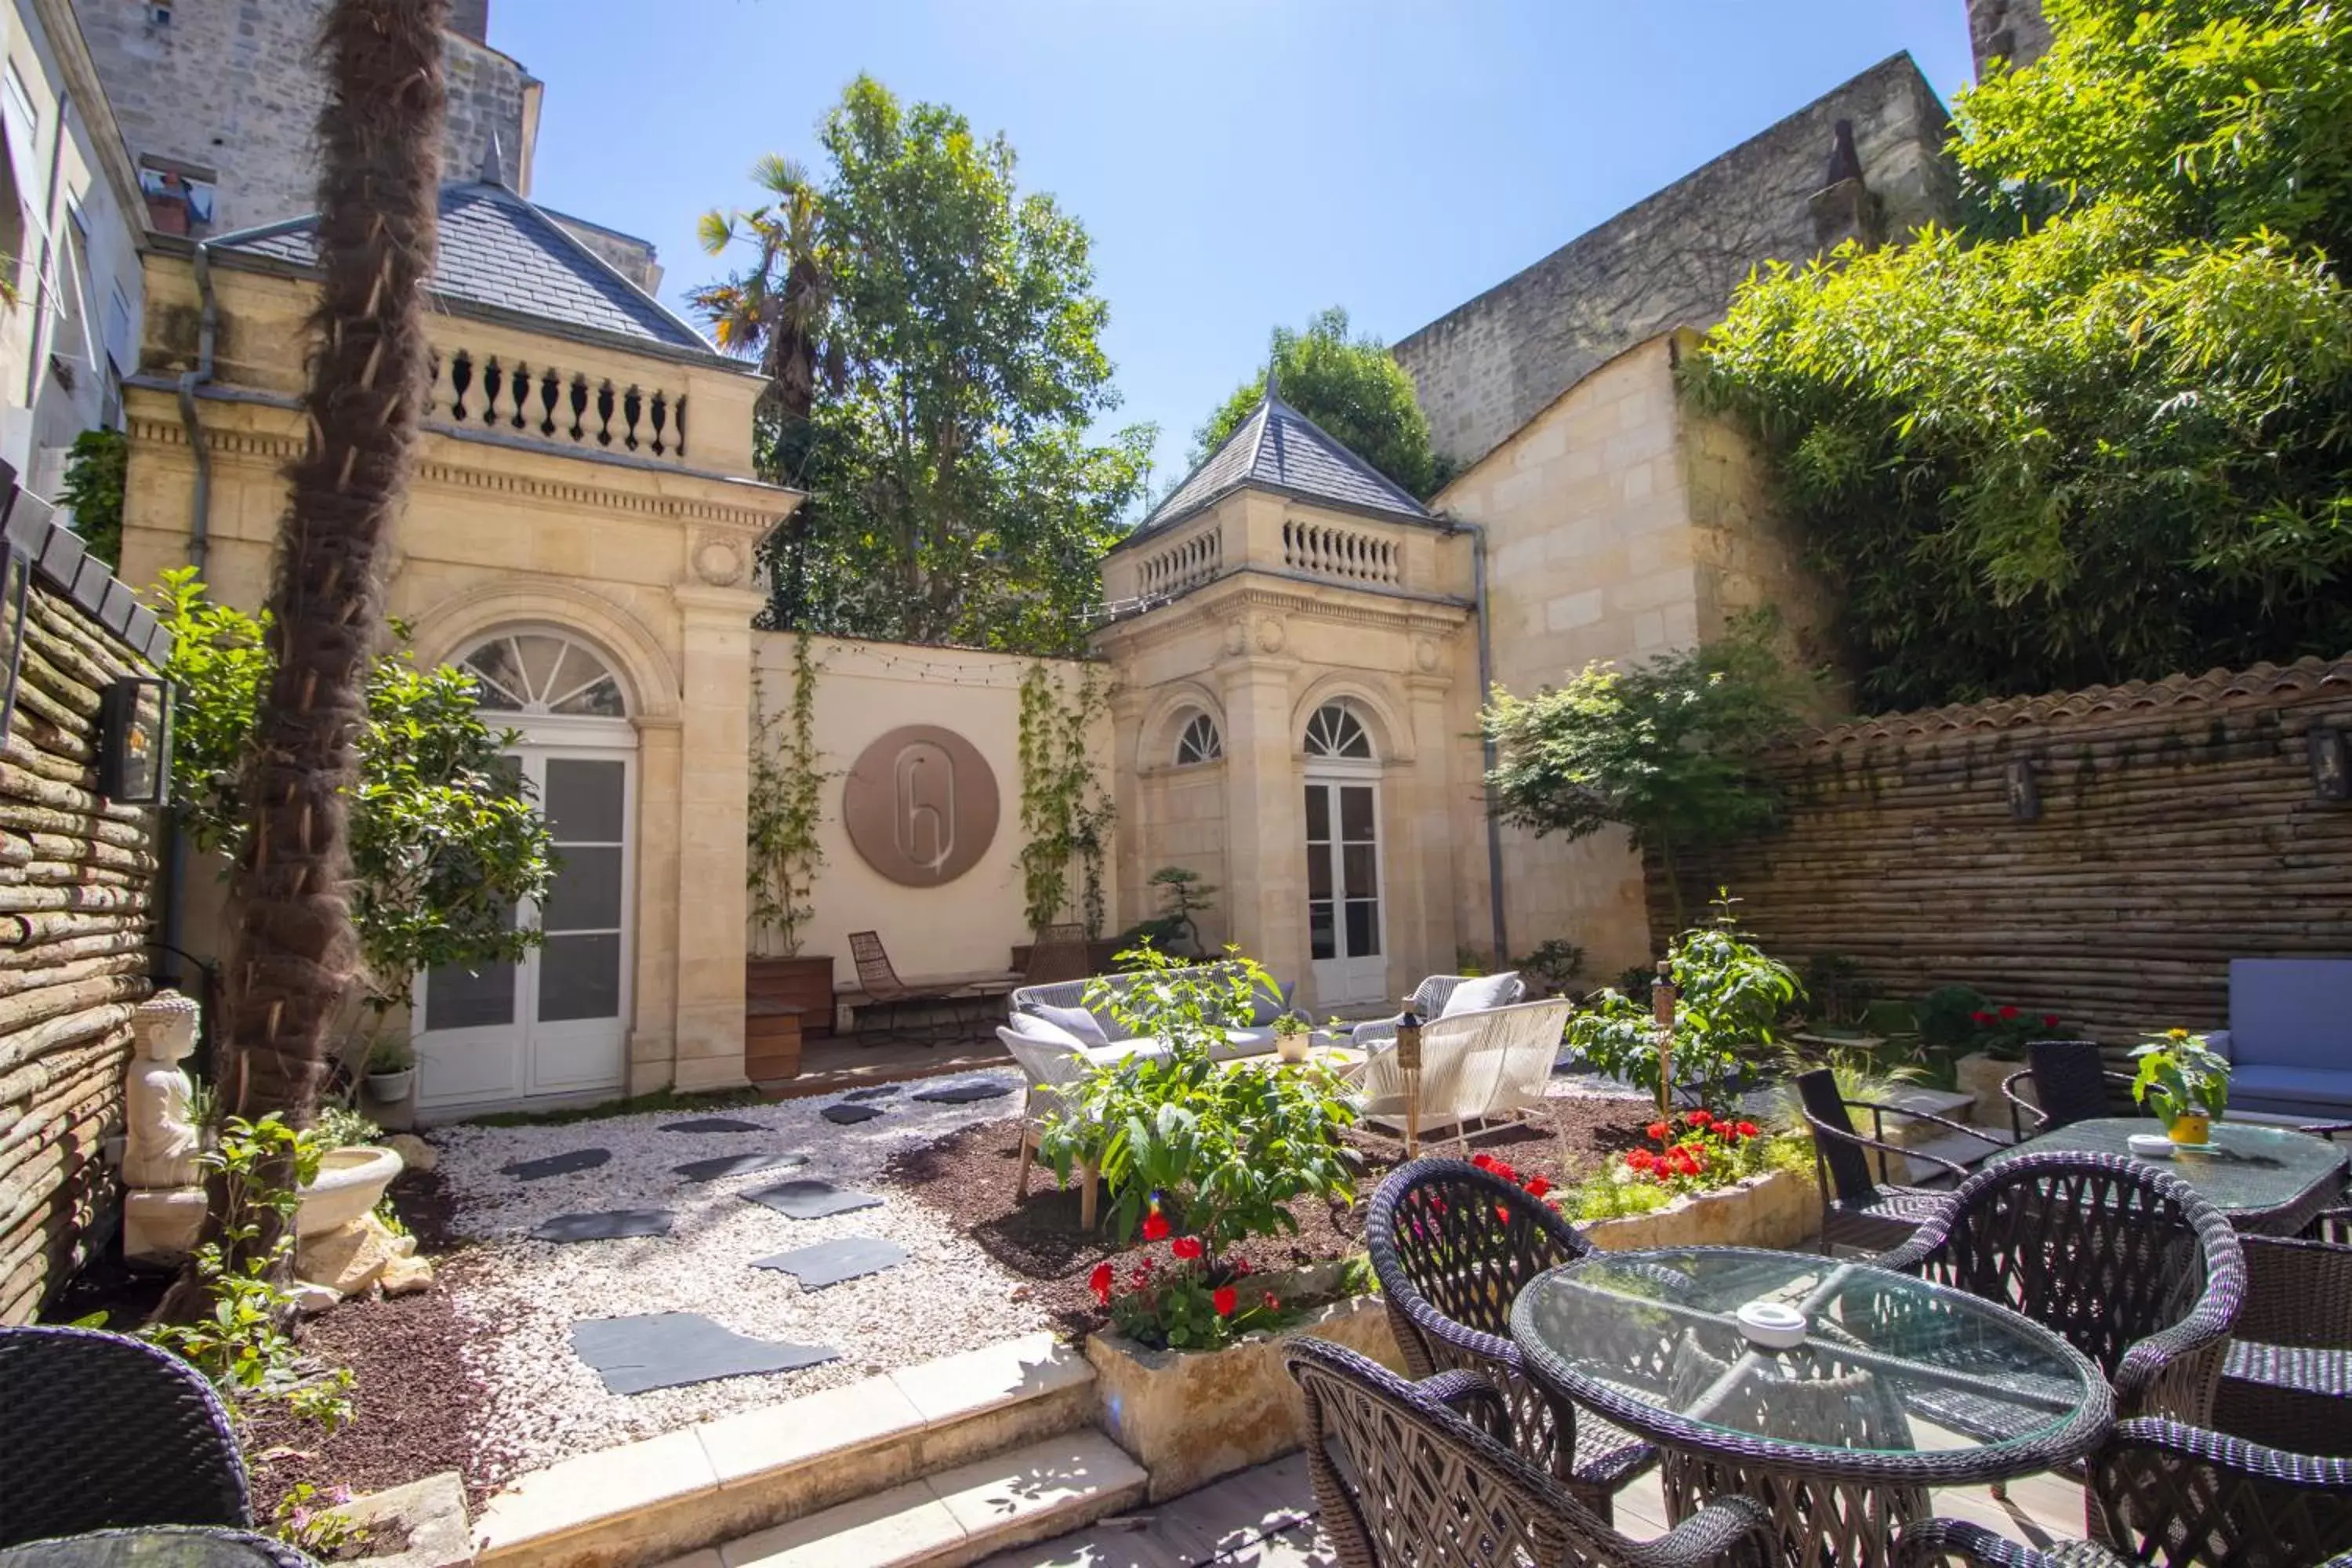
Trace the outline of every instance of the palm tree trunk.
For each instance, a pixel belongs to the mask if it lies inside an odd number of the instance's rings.
[[[428,354],[423,294],[434,264],[445,101],[441,50],[446,0],[333,0],[320,43],[330,92],[319,122],[321,289],[306,405],[309,447],[289,470],[290,495],[270,595],[277,667],[262,702],[244,791],[256,818],[235,888],[233,946],[225,983],[226,1037],[237,1065],[229,1102],[248,1118],[277,1110],[306,1122],[328,1073],[330,1033],[357,966],[348,904],[347,795],[368,672],[382,630],[378,560],[402,498],[420,416]]]

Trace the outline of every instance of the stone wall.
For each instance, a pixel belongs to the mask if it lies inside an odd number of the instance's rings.
[[[120,675],[153,672],[149,655],[164,647],[153,622],[34,498],[19,494],[8,512],[9,541],[37,555],[16,710],[0,753],[0,1324],[28,1321],[62,1281],[93,1254],[112,1228],[117,1195],[101,1145],[121,1127],[123,1074],[130,1056],[131,1008],[148,993],[149,881],[155,869],[153,810],[114,804],[95,793],[100,691]]]
[[[1821,247],[1811,198],[1832,184],[1829,168],[1837,121],[1852,121],[1862,169],[1882,233],[1896,237],[1952,211],[1954,179],[1939,150],[1948,129],[1943,106],[1907,53],[1888,59],[1396,344],[1394,355],[1413,377],[1440,452],[1465,466],[1484,457],[1585,376],[1626,349],[1684,323],[1706,324],[1721,317],[1735,286],[1762,259],[1808,257]]]
[[[213,179],[215,207],[209,232],[216,234],[315,211],[314,123],[326,94],[313,48],[328,0],[201,0],[162,7],[142,0],[74,0],[83,32],[134,161],[151,160]],[[444,37],[449,101],[444,163],[449,174],[469,176],[478,170],[493,132],[499,139],[503,175],[518,190],[528,184],[525,99],[539,86],[517,62],[455,27]],[[486,24],[486,0],[477,0],[472,11]]]
[[[2219,1027],[2225,1023],[2229,959],[2352,952],[2345,890],[2352,885],[2352,803],[2323,798],[2315,784],[2310,739],[2315,731],[2352,731],[2352,656],[2338,658],[1864,721],[1822,733],[1771,757],[1768,768],[1790,795],[1784,830],[1687,861],[1683,889],[1693,910],[1720,885],[1740,899],[1739,916],[1766,948],[1796,964],[1825,952],[1851,957],[1882,994],[1912,999],[1944,983],[1968,983],[2000,1003],[2059,1015],[2069,1032],[2120,1043],[2165,1026]],[[1648,884],[1653,941],[1663,945],[1673,927],[1666,887],[1654,864]],[[2024,821],[2012,813],[2012,768],[2030,772],[2040,815]]]
[[[1969,15],[1972,48],[1977,71],[1981,78],[1992,58],[2003,58],[2019,67],[2030,65],[2050,47],[2053,34],[2040,0],[1969,0]]]

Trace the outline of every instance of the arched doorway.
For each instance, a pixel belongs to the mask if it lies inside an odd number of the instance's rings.
[[[518,921],[536,922],[545,940],[520,962],[440,969],[420,978],[415,1001],[419,1103],[424,1108],[604,1092],[625,1087],[633,939],[636,738],[623,689],[604,657],[577,638],[553,629],[528,628],[499,632],[480,641],[457,663],[476,679],[485,717],[518,732],[509,757],[547,820],[560,864],[547,899],[515,911]]]
[[[1344,1005],[1378,1000],[1386,995],[1386,966],[1379,833],[1378,763],[1370,734],[1359,714],[1344,701],[1321,704],[1309,718],[1302,742],[1306,761],[1305,792],[1308,942],[1318,1005]]]

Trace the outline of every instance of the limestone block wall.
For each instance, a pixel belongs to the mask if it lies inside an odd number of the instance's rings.
[[[316,63],[315,43],[328,0],[74,0],[84,35],[134,160],[161,159],[167,166],[211,173],[215,183],[214,234],[315,211],[317,168],[312,130],[326,90]],[[449,102],[444,161],[452,176],[477,172],[494,132],[500,145],[502,172],[512,187],[527,191],[538,83],[520,65],[485,44],[487,0],[472,0],[443,39]]]
[[[43,562],[30,591],[16,710],[0,754],[0,1324],[29,1321],[56,1288],[105,1243],[118,1200],[101,1143],[121,1129],[122,1076],[131,1053],[131,1011],[149,992],[149,879],[155,869],[153,809],[112,804],[96,792],[99,693],[119,675],[151,674],[158,631],[123,589],[29,498],[18,498],[10,516],[9,538]]]
[[[2031,64],[2050,47],[2053,34],[2040,0],[1969,0],[1969,16],[1973,55],[1980,77],[1993,58],[2004,58],[2018,68]]]
[[[1884,232],[1895,237],[1953,211],[1954,179],[1939,151],[1948,131],[1945,110],[1907,53],[1886,60],[1394,345],[1395,357],[1413,377],[1438,449],[1462,465],[1478,461],[1588,374],[1628,348],[1683,323],[1719,320],[1738,282],[1765,258],[1801,259],[1819,248],[1809,199],[1823,187],[1836,121],[1853,121],[1866,184],[1880,204]]]
[[[1013,945],[1030,942],[1022,868],[1021,684],[1034,659],[990,651],[813,637],[809,656],[817,668],[813,733],[822,773],[819,868],[803,954],[835,956],[836,982],[854,981],[847,934],[868,930],[879,932],[901,978],[1003,971]],[[994,834],[976,866],[944,886],[917,888],[893,882],[866,863],[850,839],[842,816],[847,773],[870,744],[891,731],[912,725],[937,725],[961,736],[978,752],[993,778],[999,805]],[[794,634],[752,633],[751,660],[765,712],[788,715],[773,733],[782,742],[794,690]],[[1107,788],[1112,776],[1111,726],[1106,714],[1093,731],[1087,752]],[[1071,660],[1052,660],[1046,667],[1072,695],[1089,669],[1107,690],[1113,672]],[[1120,909],[1119,855],[1106,855],[1104,871],[1107,908]],[[772,932],[753,931],[754,952],[777,952]],[[733,824],[740,841],[742,826],[740,805]],[[1074,899],[1080,885],[1074,868],[1070,887]]]

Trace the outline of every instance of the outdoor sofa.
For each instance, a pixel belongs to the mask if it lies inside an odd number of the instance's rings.
[[[2208,1036],[2210,1047],[2231,1062],[2229,1109],[2335,1121],[2352,1119],[2352,957],[2325,958],[2242,958],[2231,960],[2229,973],[2229,1028]]]
[[[1122,996],[1139,984],[1213,974],[1219,966],[1204,965],[1155,974],[1145,973],[1117,973],[1043,985],[1020,987],[1011,994],[1012,1030],[1053,1039],[1055,1032],[1068,1036],[1093,1058],[1118,1058],[1159,1048],[1156,1041],[1133,1039],[1108,1005],[1089,1005],[1087,998],[1102,986]],[[1292,984],[1281,983],[1277,993],[1260,987],[1248,1025],[1228,1030],[1224,1040],[1211,1047],[1212,1059],[1223,1060],[1273,1053],[1276,1046],[1276,1020],[1291,1012]],[[1049,1031],[1035,1028],[1038,1021],[1050,1026]]]

